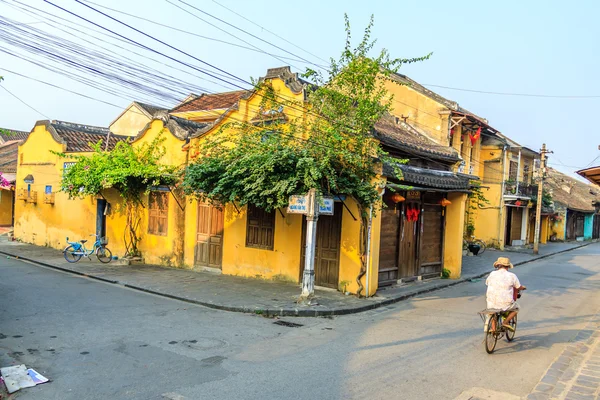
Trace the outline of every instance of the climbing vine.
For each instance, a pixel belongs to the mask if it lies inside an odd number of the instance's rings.
[[[123,234],[123,238],[126,250],[126,257],[137,257],[141,255],[138,246],[141,236],[139,229],[141,221],[141,211],[144,206],[141,198],[142,194],[147,194],[152,187],[163,185],[173,186],[179,179],[176,166],[162,165],[159,161],[165,153],[162,134],[151,142],[137,147],[126,141],[118,142],[112,151],[104,151],[100,141],[93,146],[94,152],[90,155],[76,155],[57,153],[60,157],[74,160],[75,164],[68,168],[63,175],[61,183],[61,191],[68,193],[70,198],[80,198],[101,195],[106,189],[115,189],[124,200],[120,206],[125,213],[126,219],[126,227]]]
[[[361,280],[366,271],[366,247],[370,208],[379,201],[378,187],[381,183],[377,163],[396,164],[373,138],[374,124],[391,110],[392,99],[385,87],[385,80],[403,64],[417,62],[429,57],[410,59],[391,59],[386,50],[381,50],[375,58],[370,56],[375,42],[371,38],[372,18],[358,47],[352,48],[349,19],[345,16],[346,40],[344,49],[338,60],[332,59],[327,75],[310,69],[302,76],[312,83],[305,85],[306,100],[297,101],[278,95],[269,82],[258,82],[253,90],[261,96],[260,110],[251,122],[234,122],[224,125],[219,133],[203,140],[194,152],[195,158],[187,168],[183,184],[186,194],[219,204],[234,203],[241,205],[252,204],[268,211],[286,207],[290,195],[304,194],[315,188],[319,194],[343,194],[354,199],[360,210],[360,239],[361,271],[357,278],[359,297],[363,288]]]

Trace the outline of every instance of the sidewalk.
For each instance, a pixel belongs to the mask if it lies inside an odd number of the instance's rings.
[[[540,246],[540,255],[536,256],[527,253],[503,252],[488,249],[483,255],[475,257],[464,257],[462,278],[456,280],[434,279],[396,286],[379,290],[376,295],[368,299],[359,299],[354,296],[346,296],[336,290],[320,289],[315,290],[315,298],[310,305],[295,303],[301,291],[298,284],[293,284],[170,268],[151,265],[132,265],[102,264],[95,260],[91,262],[85,259],[73,265],[66,262],[61,251],[55,249],[16,242],[2,241],[0,245],[0,254],[32,262],[41,265],[142,291],[221,310],[259,314],[269,316],[301,316],[308,317],[351,314],[369,310],[394,303],[416,295],[444,288],[484,276],[492,270],[492,263],[500,256],[509,256],[515,266],[591,244],[589,243],[554,243]]]
[[[571,342],[549,368],[526,400],[547,400],[551,399],[564,400],[596,400],[600,398],[600,312],[588,321],[587,325]]]

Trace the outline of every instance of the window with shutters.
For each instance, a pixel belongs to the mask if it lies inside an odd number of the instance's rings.
[[[166,236],[168,231],[168,209],[169,193],[167,192],[154,191],[149,193],[149,210],[148,233],[156,235]]]
[[[518,162],[514,161],[510,161],[509,168],[509,180],[516,182],[517,181],[518,173]]]
[[[530,182],[531,175],[530,172],[530,168],[529,164],[525,164],[523,168],[523,182],[527,184],[531,183]]]
[[[248,209],[247,224],[246,247],[258,248],[268,250],[273,250],[274,244],[275,216],[275,211],[267,212],[262,209],[249,204]]]

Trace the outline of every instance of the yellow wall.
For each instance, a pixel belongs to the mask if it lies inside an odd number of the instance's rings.
[[[463,232],[467,194],[461,193],[448,193],[447,199],[452,203],[445,208],[445,215],[446,219],[444,237],[444,267],[450,271],[450,278],[455,279],[460,278],[462,266],[463,237],[456,232]]]
[[[116,135],[131,136],[136,136],[151,119],[139,107],[134,104],[131,104],[122,115],[109,126],[110,131]]]
[[[424,130],[429,133],[431,138],[436,142],[443,145],[448,145],[449,126],[447,120],[447,115],[440,115],[440,110],[443,109],[447,110],[447,108],[441,104],[418,92],[406,85],[402,85],[390,80],[386,80],[385,87],[391,96],[393,94],[392,107],[392,114],[399,117],[403,116],[408,118],[407,122],[414,125],[419,129]]]
[[[13,191],[0,189],[0,226],[8,226],[12,225],[12,205],[14,193]]]

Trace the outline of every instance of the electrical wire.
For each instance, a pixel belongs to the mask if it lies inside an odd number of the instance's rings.
[[[41,115],[47,119],[49,118],[44,114],[39,111],[24,101],[9,90],[3,85],[0,85],[0,87],[23,104],[35,112]]]
[[[459,91],[476,93],[509,96],[533,97],[542,98],[550,98],[573,99],[579,99],[600,98],[600,95],[553,95],[537,94],[521,93],[499,92],[488,91],[469,89],[458,88],[432,84],[423,84],[423,86],[440,88]]]

